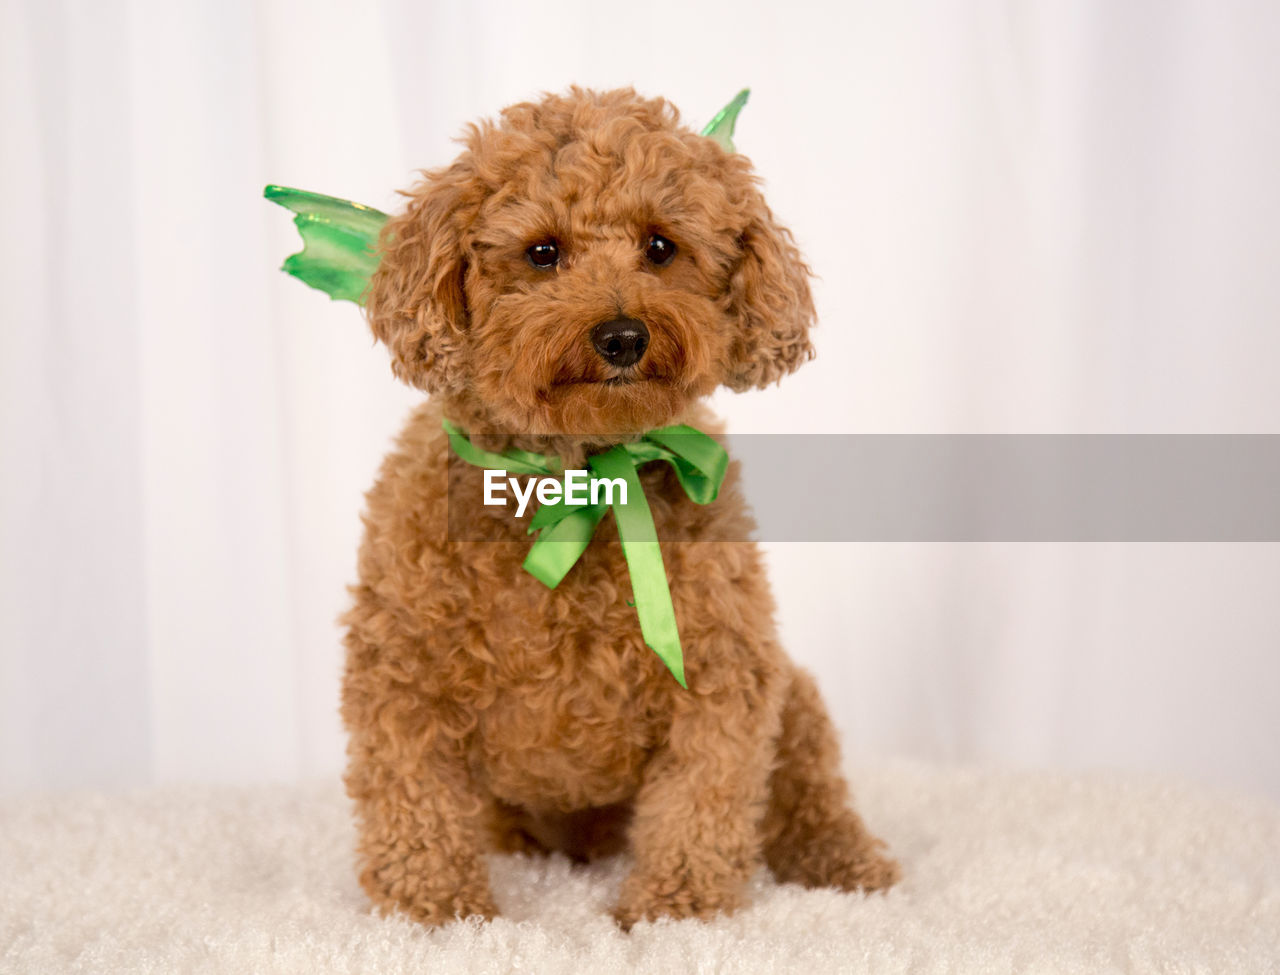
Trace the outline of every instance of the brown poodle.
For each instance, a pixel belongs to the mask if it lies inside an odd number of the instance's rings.
[[[390,348],[397,377],[433,395],[411,417],[370,493],[348,632],[342,714],[350,735],[347,787],[358,812],[362,885],[377,904],[431,924],[467,915],[495,916],[484,853],[559,849],[580,860],[628,849],[635,861],[614,914],[625,928],[642,919],[705,917],[740,906],[750,874],[763,860],[779,880],[868,891],[893,884],[898,870],[849,805],[834,732],[812,679],[788,660],[777,643],[771,595],[732,465],[717,501],[700,507],[683,495],[667,464],[647,464],[640,475],[661,537],[680,536],[662,547],[683,648],[688,686],[684,690],[642,638],[615,523],[607,517],[579,562],[554,590],[521,569],[531,541],[512,508],[483,507],[483,471],[453,457],[441,423],[447,417],[489,451],[523,447],[580,467],[585,456],[658,427],[685,421],[706,431],[713,422],[698,400],[721,384],[740,390],[772,383],[811,357],[808,329],[814,314],[803,260],[762,199],[747,159],[680,125],[671,105],[627,91],[576,90],[505,109],[498,123],[469,128],[465,151],[448,167],[427,174],[383,233],[381,262],[365,302],[373,333]]]

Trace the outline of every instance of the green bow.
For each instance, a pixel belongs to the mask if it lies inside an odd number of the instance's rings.
[[[522,567],[549,588],[555,588],[585,551],[606,511],[612,506],[631,579],[635,605],[645,643],[658,654],[681,686],[687,688],[680,639],[655,525],[638,476],[639,466],[657,459],[671,464],[687,496],[697,504],[708,504],[716,498],[728,466],[728,453],[711,437],[685,424],[649,431],[640,441],[618,445],[587,458],[588,467],[600,478],[621,479],[627,484],[627,502],[571,504],[562,499],[540,506],[527,531],[538,534]],[[564,473],[556,458],[518,449],[496,454],[476,447],[459,427],[445,419],[443,425],[454,452],[467,463],[487,469],[503,469],[519,474],[559,477]]]

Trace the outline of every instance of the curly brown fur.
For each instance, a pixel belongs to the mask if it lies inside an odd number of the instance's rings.
[[[387,229],[366,306],[374,334],[391,349],[396,376],[434,395],[413,414],[370,493],[353,608],[348,613],[342,714],[350,735],[347,787],[358,809],[361,882],[375,903],[431,924],[470,914],[494,916],[483,856],[487,851],[560,849],[581,860],[629,848],[635,862],[614,914],[624,927],[647,917],[704,917],[739,906],[749,874],[763,861],[783,880],[853,889],[880,889],[896,879],[896,868],[848,805],[835,735],[812,681],[786,658],[777,642],[768,586],[732,467],[717,502],[701,508],[687,499],[666,464],[647,465],[640,474],[661,536],[682,539],[662,546],[684,652],[689,690],[681,689],[641,638],[621,546],[610,518],[558,589],[548,589],[520,568],[530,543],[513,510],[481,506],[483,472],[452,457],[440,421],[447,416],[492,450],[513,445],[555,454],[573,465],[595,450],[672,422],[715,425],[697,400],[720,384],[739,389],[772,383],[810,357],[808,272],[788,232],[777,224],[761,196],[747,160],[680,126],[674,108],[627,91],[571,91],[514,107],[468,131],[465,150],[451,166],[426,174]],[[589,336],[594,324],[620,316],[643,320],[652,340],[640,362],[620,370],[595,353]],[[551,237],[560,244],[561,264],[543,271],[526,260],[527,247]],[[644,243],[655,232],[677,243],[676,257],[664,267],[645,262]]]

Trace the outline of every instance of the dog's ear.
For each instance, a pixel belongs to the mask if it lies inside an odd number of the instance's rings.
[[[749,222],[740,237],[741,259],[729,282],[730,311],[738,320],[738,333],[733,342],[725,385],[737,391],[770,385],[814,356],[808,335],[815,313],[808,280],[810,273],[797,248],[790,231],[778,224],[758,191],[753,186],[748,194]]]
[[[411,202],[403,213],[389,220],[380,238],[380,261],[365,298],[366,314],[374,336],[391,350],[393,373],[403,381],[430,393],[461,385],[462,357],[459,353],[469,321],[464,286],[466,266],[462,236],[475,210],[470,191],[475,187],[468,160],[460,159],[448,168],[428,173],[408,194]]]

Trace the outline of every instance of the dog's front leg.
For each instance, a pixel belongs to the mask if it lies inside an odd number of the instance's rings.
[[[624,882],[614,917],[625,930],[643,919],[706,917],[736,909],[742,903],[746,882],[760,861],[760,824],[767,795],[767,778],[779,723],[776,709],[767,704],[770,694],[736,691],[706,696],[680,691],[668,741],[651,759],[636,801],[630,839],[635,860],[633,871]]]
[[[398,909],[428,926],[475,914],[489,918],[497,914],[490,892],[482,845],[484,800],[474,786],[459,742],[418,729],[412,734],[397,733],[391,721],[375,721],[353,735],[347,779],[348,794],[355,800],[360,826],[358,849],[362,864],[360,882],[375,904],[384,910]]]

